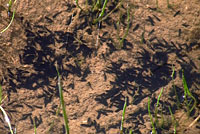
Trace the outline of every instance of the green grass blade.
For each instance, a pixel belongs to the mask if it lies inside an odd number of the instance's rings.
[[[160,93],[158,97],[156,107],[160,106],[159,105],[159,102],[164,89],[165,88],[162,88]]]
[[[127,24],[128,22],[127,26],[126,31],[121,40],[120,41],[120,48],[122,48],[122,46],[126,37],[127,37],[130,27],[130,7],[128,7],[127,10]]]
[[[49,134],[52,129],[54,125],[55,120],[53,118],[53,121],[52,121],[48,130]],[[60,112],[61,105],[60,103],[56,112],[56,118]]]
[[[157,100],[155,111],[155,122],[158,126],[158,120],[157,116],[158,112],[158,108],[161,96],[163,92],[164,88],[162,88]]]
[[[34,130],[34,134],[37,134],[36,127],[35,119],[33,119]]]
[[[145,35],[145,28],[143,32],[142,31],[141,39],[141,43],[144,44],[145,42],[144,33]]]
[[[172,120],[174,127],[174,134],[176,134],[177,122],[175,119],[175,118],[170,107],[170,105],[168,108],[170,112]]]
[[[172,67],[172,72],[171,76],[174,80],[175,71],[175,68],[173,64]]]
[[[169,0],[167,0],[167,8],[172,8],[172,6],[169,2]]]
[[[12,0],[9,0],[8,7],[8,12],[11,12],[12,2]]]
[[[8,11],[10,14],[12,6],[12,5],[16,3],[17,0],[15,0],[13,3],[12,0],[9,0],[8,7]]]
[[[97,10],[100,9],[101,6],[101,0],[96,0],[96,3],[94,3],[93,8],[92,8],[92,12],[96,11]],[[94,2],[95,2],[95,1]]]
[[[148,96],[148,111],[150,118],[150,119],[152,126],[152,134],[156,134],[156,131],[155,126],[153,120],[153,118],[150,111],[150,98]]]
[[[120,129],[120,134],[123,134],[123,127],[125,116],[126,109],[127,105],[127,98],[125,98],[125,101],[123,109],[122,117]]]
[[[129,134],[132,134],[132,129],[130,129]]]
[[[159,8],[158,4],[158,0],[156,0],[156,8],[158,9]]]
[[[184,90],[184,97],[186,98],[187,97],[187,93],[189,89],[188,88],[184,75],[184,70],[182,70],[182,79]]]
[[[184,98],[186,102],[187,109],[188,115],[189,116],[192,111],[196,106],[197,102],[195,98],[189,90],[189,88],[188,88],[186,80],[184,74],[184,70],[182,70],[182,79],[184,90]],[[194,102],[194,103],[191,109],[190,108],[190,104],[192,103],[188,103],[187,96],[191,97]]]
[[[103,21],[109,16],[116,10],[120,7],[121,7],[121,5],[124,0],[121,0],[113,10],[111,11],[105,16],[100,20],[99,21],[99,22]]]
[[[62,108],[63,115],[65,124],[66,134],[69,134],[69,129],[68,118],[66,112],[65,105],[64,101],[62,88],[61,81],[61,77],[59,72],[57,68],[56,71],[57,69],[58,80],[58,84],[60,99],[60,101]]]
[[[82,10],[83,10],[80,6],[78,0],[75,0],[77,7],[81,9]]]
[[[100,14],[98,18],[93,21],[93,24],[95,24],[101,20],[105,12],[105,10],[108,0],[105,0]]]
[[[3,107],[0,106],[0,109],[3,113],[5,120],[7,123],[9,127],[11,134],[14,134],[11,126],[10,119],[9,120],[8,116],[3,108]]]
[[[7,30],[11,25],[14,19],[15,14],[15,10],[14,9],[13,14],[11,20],[8,26],[0,32],[0,34],[1,34]]]
[[[180,103],[176,89],[174,82],[175,68],[172,64],[172,74],[171,75],[172,79],[173,89],[175,93],[176,99],[177,107],[180,108]]]

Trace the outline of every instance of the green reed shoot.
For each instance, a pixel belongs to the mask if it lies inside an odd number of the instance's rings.
[[[184,90],[184,97],[187,109],[187,113],[188,117],[190,114],[196,106],[197,102],[195,98],[191,93],[188,88],[187,83],[184,76],[184,70],[182,70],[182,79]],[[190,98],[192,99],[189,103],[188,101],[188,97],[192,97]],[[190,106],[192,102],[192,100],[194,101],[193,105],[190,109]]]
[[[132,129],[130,129],[129,134],[132,134]]]
[[[35,119],[33,119],[34,130],[34,134],[37,134],[36,127]]]
[[[152,126],[152,134],[156,134],[156,131],[154,123],[153,118],[150,111],[150,98],[148,96],[148,111],[150,119]]]
[[[54,119],[51,123],[49,129],[48,130],[49,134],[52,129],[54,125],[54,121],[55,121]],[[61,104],[59,104],[59,106],[56,112],[56,118],[60,112]]]
[[[10,120],[7,114],[6,113],[6,112],[2,106],[1,105],[1,104],[6,97],[3,99],[2,91],[2,87],[0,84],[0,109],[3,113],[5,120],[7,123],[9,127],[11,134],[13,134],[13,131],[11,125]]]
[[[172,8],[172,6],[169,2],[169,0],[167,0],[167,8]]]
[[[57,68],[56,67],[58,78],[58,85],[59,91],[60,101],[62,108],[63,115],[65,124],[66,134],[69,134],[69,127],[68,118],[66,112],[64,100],[63,95],[63,91],[61,83],[61,77],[59,72]]]
[[[77,6],[80,10],[84,10],[80,7],[79,2],[78,0],[75,0]]]
[[[98,21],[100,22],[104,20],[109,16],[116,10],[120,7],[121,7],[121,5],[124,0],[121,0],[112,11],[111,11],[105,16],[100,20]]]
[[[159,104],[160,99],[163,92],[163,89],[165,88],[162,88],[157,100],[155,111],[155,123],[158,124],[158,118],[157,117]]]
[[[105,10],[108,0],[105,0],[100,14],[99,13],[99,17],[93,21],[93,24],[95,24],[101,20],[105,12]]]
[[[167,7],[170,8],[169,0],[167,0]]]
[[[7,123],[10,130],[11,134],[14,134],[11,126],[10,120],[7,114],[6,113],[6,112],[2,106],[0,106],[0,109],[3,113],[5,120]]]
[[[12,14],[12,17],[10,22],[7,27],[3,29],[0,33],[1,34],[7,30],[11,25],[14,19],[15,13],[15,9]],[[16,0],[13,2],[11,1],[13,0],[9,0],[8,7],[8,16],[11,12],[11,9],[13,4],[15,4]]]
[[[13,2],[11,1],[13,0],[9,0],[8,7],[8,14],[10,14],[11,13],[12,5],[16,3],[16,0]]]
[[[7,30],[11,25],[14,19],[15,13],[15,11],[13,11],[13,14],[10,22],[8,26],[0,32],[0,34],[1,34]]]
[[[122,17],[122,12],[120,11],[119,19],[116,24],[117,24],[117,37],[120,43],[120,24]]]
[[[13,5],[12,0],[9,0],[8,7],[8,11],[10,14],[12,6],[12,3]]]
[[[101,5],[101,0],[97,0],[96,4],[94,4],[92,11],[93,12],[100,9]]]
[[[0,105],[1,105],[3,101],[8,97],[6,96],[3,97],[3,92],[1,84],[0,86]]]
[[[144,30],[142,33],[141,38],[141,42],[142,44],[145,43],[145,40],[144,36],[145,32],[145,27]]]
[[[122,46],[126,37],[127,37],[130,27],[130,7],[128,7],[127,10],[127,24],[128,22],[127,26],[126,31],[121,40],[120,41],[120,48],[122,48]]]
[[[175,93],[176,99],[177,107],[180,108],[180,103],[176,89],[174,82],[175,68],[176,67],[172,66],[172,74],[171,75],[172,79],[173,89]]]
[[[161,126],[160,124],[161,128],[165,125],[164,124],[165,120],[164,119],[163,111],[161,109]]]
[[[124,104],[122,116],[120,130],[120,134],[123,134],[123,127],[125,116],[126,109],[127,105],[127,98],[125,98],[125,103]]]
[[[174,134],[176,134],[177,122],[174,116],[170,107],[170,105],[168,108],[170,112],[173,124],[174,128]]]
[[[134,130],[130,129],[131,130],[126,129],[124,134],[132,134],[132,131]]]
[[[158,4],[158,0],[156,0],[156,8],[158,9],[159,8]]]

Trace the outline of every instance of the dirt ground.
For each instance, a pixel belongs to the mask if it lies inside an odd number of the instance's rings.
[[[34,0],[18,0],[15,5],[16,11],[16,15],[13,23],[9,29],[4,33],[0,35],[0,80],[3,91],[3,96],[7,96],[2,105],[8,114],[12,123],[13,128],[17,129],[18,134],[34,134],[34,129],[33,120],[35,120],[38,134],[65,134],[62,112],[56,113],[60,104],[57,83],[57,77],[56,66],[59,68],[62,78],[66,108],[69,119],[70,134],[119,134],[123,107],[125,99],[127,97],[127,106],[124,125],[124,131],[132,129],[134,134],[150,134],[152,128],[147,108],[148,97],[151,97],[151,112],[153,113],[158,95],[162,87],[165,87],[160,102],[162,106],[164,117],[167,120],[163,129],[158,129],[158,133],[163,134],[173,134],[173,127],[168,106],[172,108],[175,118],[179,121],[177,129],[177,134],[189,134],[200,133],[200,121],[197,121],[192,127],[188,127],[200,113],[200,10],[200,0],[192,0],[188,1],[178,0],[169,0],[172,8],[167,8],[167,0],[158,0],[158,10],[156,10],[156,0],[125,0],[120,8],[114,12],[98,25],[92,24],[92,20],[98,17],[99,11],[89,12],[85,12],[92,7],[86,5],[85,0],[79,0],[79,5],[85,10],[83,11],[76,7],[75,1],[65,0],[46,0],[42,1]],[[196,98],[198,103],[191,116],[187,118],[184,105],[178,110],[173,87],[173,82],[181,101],[184,92],[182,81],[182,71],[183,69],[189,89]],[[1,21],[0,26],[1,30],[7,26],[10,20],[5,9],[9,0],[2,0],[0,4]],[[122,38],[127,28],[127,9],[130,9],[130,28],[127,36],[120,49],[119,38]],[[0,134],[8,134],[9,130],[2,114],[0,116]],[[118,1],[109,0],[104,16],[112,11],[117,5]],[[175,68],[175,75],[174,82],[171,77],[173,65]]]

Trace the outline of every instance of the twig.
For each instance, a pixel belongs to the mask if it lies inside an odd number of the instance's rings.
[[[192,127],[200,118],[200,114],[189,126],[188,128]]]

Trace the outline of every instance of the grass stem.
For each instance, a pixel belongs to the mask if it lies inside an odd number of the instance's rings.
[[[0,34],[1,34],[7,30],[11,25],[14,19],[15,14],[15,10],[14,9],[13,14],[11,20],[8,26],[0,32]]]
[[[148,111],[150,118],[150,119],[152,126],[152,134],[156,134],[156,131],[155,126],[153,120],[153,118],[150,111],[150,98],[148,98]]]
[[[162,88],[157,100],[155,111],[155,122],[158,126],[158,116],[157,118],[159,104],[160,99],[163,92],[164,88]]]
[[[33,119],[34,130],[34,134],[37,134],[36,127],[35,119]]]
[[[176,88],[174,83],[175,79],[174,81],[175,77],[174,79],[175,72],[175,68],[176,67],[172,66],[172,75],[171,73],[172,81],[173,89],[175,93],[176,99],[176,103],[179,110],[180,108],[180,103],[179,99]]]
[[[127,24],[128,22],[127,26],[126,31],[121,40],[120,41],[120,48],[122,48],[124,41],[128,34],[130,27],[130,6],[129,8],[127,4]]]
[[[120,129],[120,134],[123,134],[123,127],[125,116],[126,109],[127,105],[127,98],[125,98],[125,101],[123,109],[122,117]]]
[[[78,0],[75,0],[77,6],[80,10],[84,10],[80,7]]]
[[[59,72],[57,68],[56,67],[58,78],[58,85],[59,91],[60,101],[62,108],[62,109],[64,120],[66,132],[66,134],[69,134],[69,129],[68,118],[66,112],[64,100],[63,96],[63,92],[62,89],[63,91],[61,83],[61,77]]]
[[[184,97],[187,109],[187,113],[188,117],[190,114],[196,106],[197,102],[195,98],[189,90],[189,88],[188,88],[186,80],[184,74],[184,70],[182,70],[182,79],[184,90]],[[193,101],[194,102],[192,107],[190,109],[191,100],[189,103],[188,101],[188,97],[192,97],[191,98]]]
[[[10,120],[7,114],[6,115],[6,111],[2,108],[4,107],[0,106],[0,109],[3,113],[5,120],[7,123],[9,127],[11,134],[14,134],[11,126]]]
[[[101,20],[105,12],[105,10],[108,0],[105,0],[100,14],[98,18],[93,21],[93,24],[95,24],[100,21],[100,18]]]
[[[174,128],[174,134],[176,134],[177,122],[174,116],[170,107],[169,105],[168,108],[170,112],[173,124]]]

